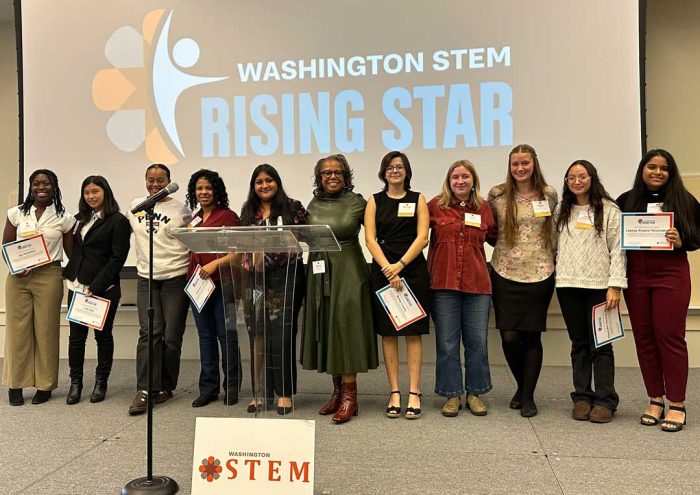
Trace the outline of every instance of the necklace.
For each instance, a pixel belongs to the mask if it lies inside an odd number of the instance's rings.
[[[537,193],[531,194],[527,196],[523,194],[516,190],[515,194],[521,198],[517,200],[522,203],[526,203],[531,202],[533,198],[537,197]]]

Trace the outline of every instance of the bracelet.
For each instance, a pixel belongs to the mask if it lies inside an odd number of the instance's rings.
[[[403,264],[404,269],[406,267],[406,263],[401,259],[399,259],[398,261],[402,266]]]
[[[609,289],[617,293],[620,293],[621,291],[621,289],[616,287],[609,287]]]

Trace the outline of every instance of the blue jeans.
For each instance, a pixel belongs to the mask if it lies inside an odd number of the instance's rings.
[[[220,359],[219,348],[221,349],[221,366],[223,374],[223,390],[230,403],[235,403],[238,399],[242,373],[239,348],[235,322],[235,305],[229,290],[223,290],[226,294],[222,295],[221,282],[217,281],[216,288],[200,312],[192,305],[194,319],[198,330],[201,367],[199,382],[200,395],[219,396],[220,386],[220,376],[218,368]],[[230,307],[225,312],[225,304]]]
[[[468,394],[484,394],[492,389],[488,359],[487,336],[491,295],[473,294],[450,290],[434,290],[432,294],[432,305],[431,312],[435,324],[437,357],[435,393],[444,397],[458,397],[464,394],[464,383]],[[465,367],[464,382],[462,379],[460,356],[460,339],[464,345]]]

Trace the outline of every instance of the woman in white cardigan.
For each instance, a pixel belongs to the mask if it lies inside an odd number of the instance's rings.
[[[627,287],[625,254],[620,248],[620,210],[604,188],[593,165],[585,160],[576,160],[566,171],[562,199],[555,210],[558,244],[556,271],[556,291],[572,345],[571,356],[573,372],[574,392],[570,393],[574,404],[571,417],[576,420],[588,420],[598,423],[607,423],[611,421],[619,401],[614,385],[614,357],[612,343],[595,348],[592,324],[592,310],[595,305],[605,303],[608,310],[619,306],[621,288]]]

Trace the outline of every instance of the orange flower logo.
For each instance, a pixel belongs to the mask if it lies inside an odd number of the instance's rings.
[[[181,69],[191,67],[198,61],[200,53],[198,44],[192,38],[183,38],[174,43],[171,54],[168,44],[170,28],[173,12],[161,9],[150,12],[144,17],[141,32],[131,26],[123,26],[112,33],[105,46],[105,56],[113,68],[100,70],[93,78],[92,89],[93,103],[102,111],[113,112],[106,124],[106,132],[111,142],[119,149],[126,152],[133,152],[145,144],[146,155],[151,162],[173,164],[185,155],[177,130],[175,119],[175,110],[178,98],[186,89],[199,85],[224,80],[228,77],[203,77],[186,73]]]
[[[206,479],[208,483],[218,479],[219,479],[222,469],[220,460],[213,457],[214,456],[209,456],[208,458],[202,459],[199,469],[202,479]]]

